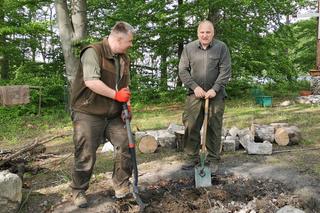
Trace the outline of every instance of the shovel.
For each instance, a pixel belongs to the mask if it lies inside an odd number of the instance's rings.
[[[211,182],[211,171],[209,167],[207,166],[205,166],[205,161],[207,154],[206,145],[207,131],[208,117],[209,99],[205,99],[205,105],[204,118],[203,127],[202,146],[200,152],[200,165],[195,166],[195,184],[196,188],[203,187],[208,187],[212,185]]]
[[[131,128],[129,116],[128,107],[126,103],[124,104],[123,105],[123,109],[125,116],[125,120],[126,126],[129,142],[129,150],[131,157],[131,158],[133,165],[133,179],[134,177],[133,186],[133,196],[140,208],[140,212],[142,212],[146,206],[142,201],[139,195],[138,184],[138,173],[136,157],[135,144],[132,133]]]

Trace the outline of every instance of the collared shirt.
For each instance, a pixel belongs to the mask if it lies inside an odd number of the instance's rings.
[[[97,54],[93,48],[89,48],[85,50],[81,57],[81,62],[83,65],[83,79],[84,81],[91,80],[96,80],[100,79],[101,75],[100,70],[99,58]]]
[[[214,89],[218,94],[222,89],[224,94],[225,92],[224,86],[225,87],[231,76],[231,59],[229,51],[225,43],[216,39],[214,39],[209,46],[205,49],[203,49],[198,39],[186,45],[182,53],[179,65],[179,75],[182,82],[186,87],[190,89],[189,93],[193,93],[193,90],[199,85],[203,90],[207,91],[210,89]]]
[[[97,54],[93,48],[89,48],[82,54],[81,58],[81,62],[83,65],[83,75],[84,81],[91,80],[96,80],[100,79],[101,75],[100,70],[100,65],[99,58]],[[116,79],[117,77],[116,82],[118,82],[120,78],[120,60],[119,55],[114,55],[113,58],[115,62],[115,66],[117,74]]]

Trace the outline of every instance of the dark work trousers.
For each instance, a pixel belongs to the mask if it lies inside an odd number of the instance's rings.
[[[184,142],[185,146],[184,151],[194,160],[198,159],[201,142],[201,138],[200,131],[203,124],[204,118],[204,112],[205,100],[201,98],[196,98],[195,95],[189,95],[186,100],[184,112],[182,116],[183,122],[185,127]],[[223,117],[225,105],[224,100],[220,100],[210,99],[209,103],[208,118],[207,136],[206,145],[208,152],[207,161],[220,161],[221,143],[221,134],[223,121]]]
[[[96,151],[103,139],[105,142],[105,136],[114,145],[114,165],[112,179],[113,183],[113,187],[115,190],[120,189],[123,187],[128,187],[129,182],[132,172],[132,164],[129,152],[127,131],[125,125],[120,116],[109,120],[104,118],[105,117],[90,115],[73,111],[72,117],[74,132],[73,139],[75,147],[74,160],[74,167],[71,186],[74,194],[80,191],[85,191],[88,189],[90,180],[96,159]]]

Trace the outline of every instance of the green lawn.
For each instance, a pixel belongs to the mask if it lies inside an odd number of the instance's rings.
[[[256,104],[254,98],[247,98],[245,99],[235,99],[226,101],[226,109],[224,119],[224,124],[225,128],[229,128],[233,126],[240,128],[250,127],[252,123],[265,124],[269,124],[273,122],[286,122],[292,125],[298,126],[302,132],[304,142],[313,144],[319,142],[320,134],[320,105],[310,105],[294,104],[287,107],[279,107],[279,103],[286,99],[278,100],[274,100],[272,107],[262,107]],[[7,148],[14,146],[19,146],[35,138],[61,131],[72,130],[71,123],[68,113],[60,111],[53,113],[45,112],[40,116],[36,116],[32,115],[26,116],[7,117],[2,115],[4,117],[0,129],[1,134],[0,139],[1,146]],[[184,103],[173,103],[171,104],[151,105],[139,106],[139,108],[133,108],[133,116],[132,125],[133,131],[152,129],[156,129],[167,128],[170,123],[182,124],[181,119]],[[4,110],[10,113],[10,108]],[[4,113],[3,109],[0,113]]]

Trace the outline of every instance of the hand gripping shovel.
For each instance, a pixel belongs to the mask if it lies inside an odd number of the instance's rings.
[[[123,104],[123,111],[124,109],[126,127],[129,141],[129,150],[131,157],[133,165],[133,175],[134,179],[133,184],[133,196],[135,199],[140,208],[140,212],[142,212],[146,206],[142,201],[139,195],[138,186],[138,174],[136,158],[135,146],[135,142],[132,135],[130,122],[128,108],[127,103]]]
[[[200,152],[200,165],[195,166],[195,184],[196,188],[203,187],[207,187],[212,185],[211,182],[211,172],[209,167],[207,166],[205,166],[205,160],[207,155],[206,144],[207,133],[208,115],[209,99],[205,99],[205,107],[204,116],[203,129],[202,142],[202,146]]]

